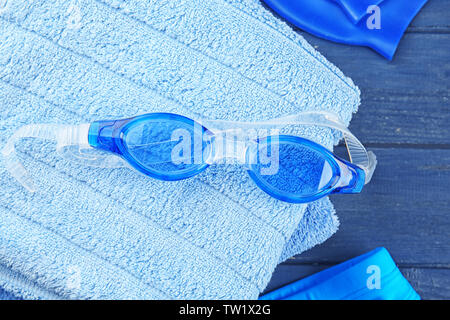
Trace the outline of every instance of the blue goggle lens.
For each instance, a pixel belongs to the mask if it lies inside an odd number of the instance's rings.
[[[166,180],[174,180],[183,179],[194,175],[203,170],[207,167],[202,158],[203,152],[194,152],[199,150],[203,151],[208,150],[209,144],[201,139],[205,129],[200,125],[195,123],[194,121],[184,117],[167,116],[167,119],[156,118],[143,121],[137,121],[133,123],[125,130],[123,138],[124,144],[129,154],[137,164],[141,170],[158,178]]]
[[[258,160],[256,164],[251,165],[249,173],[258,186],[271,195],[279,199],[292,202],[303,202],[303,198],[316,196],[325,191],[332,186],[337,179],[338,171],[338,166],[334,159],[323,152],[324,148],[310,141],[298,137],[288,136],[280,136],[276,138],[269,137],[260,142],[258,148]]]

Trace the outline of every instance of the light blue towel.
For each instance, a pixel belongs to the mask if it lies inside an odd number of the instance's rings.
[[[158,111],[175,112],[188,116],[240,120],[261,120],[312,109],[337,111],[347,124],[359,104],[359,92],[352,82],[285,24],[277,19],[256,0],[181,0],[127,1],[109,0],[39,1],[7,0],[0,9],[0,149],[18,126],[30,123],[79,123],[108,118],[117,118]],[[278,262],[324,241],[337,230],[338,222],[329,199],[324,199],[309,205],[293,205],[275,200],[256,187],[243,170],[230,166],[212,167],[197,177],[177,182],[162,182],[139,175],[128,169],[102,169],[80,166],[59,158],[52,143],[34,139],[24,139],[16,145],[20,156],[40,189],[36,194],[28,193],[0,166],[0,285],[6,292],[25,298],[176,299],[185,298],[240,299],[257,298],[268,282]],[[337,141],[330,130],[310,129],[306,135],[330,148]]]

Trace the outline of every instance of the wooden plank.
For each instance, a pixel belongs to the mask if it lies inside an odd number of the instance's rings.
[[[436,95],[448,94],[449,90],[450,66],[449,56],[450,48],[450,34],[421,34],[413,33],[405,34],[401,41],[393,61],[389,61],[383,58],[369,48],[352,46],[335,43],[315,37],[304,32],[300,32],[307,40],[329,60],[335,64],[361,88],[362,92],[371,93],[375,96],[388,96],[392,93],[416,96],[422,94],[429,96]]]
[[[408,267],[400,267],[400,269],[403,274],[423,299],[450,299],[450,269],[444,269]]]
[[[396,262],[403,264],[437,267],[450,267],[450,198],[449,194],[450,172],[450,150],[418,149],[401,149],[375,148],[374,151],[378,158],[378,166],[371,183],[367,185],[360,195],[333,195],[332,199],[341,222],[340,229],[334,236],[324,243],[296,257],[294,261],[305,263],[315,262],[332,263],[349,259],[380,246],[386,247],[395,258]]]
[[[446,0],[431,0],[433,1],[428,1],[419,13],[411,23],[407,31],[408,32],[448,32],[450,29],[450,21],[449,17],[450,9],[450,1]]]
[[[406,34],[393,61],[389,62],[367,48],[341,45],[316,38],[310,35],[303,34],[308,41],[314,45],[331,61],[335,64],[360,87],[362,103],[359,110],[351,124],[351,128],[358,137],[365,143],[384,143],[443,144],[450,144],[450,91],[449,87],[450,79],[450,34]]]
[[[450,299],[450,270],[448,269],[407,267],[399,266],[399,267],[404,276],[423,299]],[[265,292],[269,292],[275,289],[323,270],[331,266],[322,264],[308,265],[281,264],[277,267]]]
[[[362,95],[362,104],[358,113],[355,114],[350,125],[350,129],[360,140],[366,144],[379,143],[379,144],[388,143],[393,146],[404,147],[405,143],[409,145],[413,144],[424,145],[422,144],[440,145],[444,148],[450,144],[450,108],[448,97],[442,96],[432,96],[420,95],[416,96],[408,95],[393,95],[386,97],[371,96],[363,90]]]

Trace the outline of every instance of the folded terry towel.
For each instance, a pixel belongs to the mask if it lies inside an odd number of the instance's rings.
[[[263,8],[258,0],[195,0],[121,1],[117,0],[39,1],[8,0],[0,10],[0,149],[17,127],[29,123],[79,123],[108,118],[117,118],[158,111],[175,112],[188,116],[240,120],[261,120],[312,109],[337,111],[347,124],[359,104],[359,92],[352,82],[288,27]],[[256,187],[243,170],[230,166],[212,167],[195,178],[174,182],[162,182],[139,175],[128,169],[100,169],[81,166],[59,158],[52,143],[25,138],[16,145],[19,155],[40,189],[36,194],[27,193],[0,165],[0,288],[21,298],[178,299],[183,298],[238,299],[257,298],[268,282],[274,269],[279,262],[325,240],[336,231],[338,223],[328,198],[308,205],[293,205],[275,200]],[[329,129],[311,129],[303,134],[330,148],[337,140]]]

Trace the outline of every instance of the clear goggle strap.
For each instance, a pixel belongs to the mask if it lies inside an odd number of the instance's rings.
[[[363,145],[347,128],[340,119],[337,114],[324,111],[313,111],[309,112],[305,112],[278,118],[266,121],[250,122],[243,122],[216,120],[198,121],[203,125],[211,129],[215,133],[232,129],[238,129],[247,130],[253,128],[278,128],[293,125],[306,125],[326,127],[340,131],[343,135],[347,148],[349,154],[350,162],[358,166],[364,170],[366,175],[365,180],[365,184],[369,183],[371,179],[377,163],[375,154],[370,151],[368,153]]]
[[[317,125],[335,129],[342,132],[349,156],[350,162],[362,168],[365,172],[365,184],[369,183],[373,175],[377,164],[376,155],[371,151],[367,151],[363,145],[348,129],[342,122],[337,114],[323,111],[316,112],[306,112],[278,119],[280,121],[288,121],[290,120],[299,124]]]
[[[56,150],[63,158],[87,165],[105,167],[120,167],[124,166],[123,161],[118,157],[112,154],[96,150],[89,145],[88,138],[89,124],[73,125],[43,124],[30,124],[19,128],[9,139],[1,152],[5,166],[8,172],[24,186],[28,191],[33,192],[37,190],[30,175],[20,161],[16,153],[15,144],[19,140],[25,138],[38,138],[47,140],[56,141]]]

